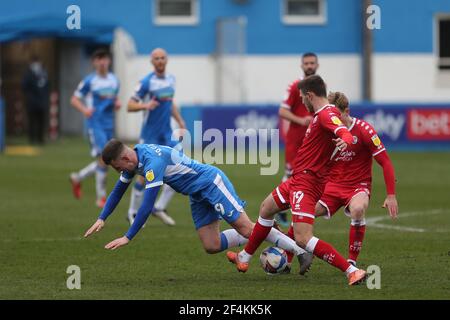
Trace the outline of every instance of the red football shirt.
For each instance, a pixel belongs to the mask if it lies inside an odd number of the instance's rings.
[[[372,158],[380,153],[385,152],[385,148],[373,127],[365,121],[353,117],[353,121],[349,130],[353,137],[353,143],[347,147],[345,151],[337,151],[332,160],[333,165],[329,175],[328,181],[345,185],[356,185],[362,183],[368,183],[370,187],[372,179]]]
[[[300,92],[297,85],[302,80],[298,79],[290,84],[288,87],[286,95],[284,99],[281,104],[281,108],[286,108],[294,114],[299,117],[305,117],[311,114],[307,109],[303,102]],[[289,128],[286,135],[287,143],[296,141],[298,146],[301,144],[307,130],[307,126],[303,126],[293,122],[289,122]]]
[[[336,133],[340,130],[344,130],[348,132],[348,130],[343,124],[340,119],[341,114],[335,106],[330,104],[324,106],[315,113],[306,132],[303,142],[297,153],[295,161],[293,176],[294,181],[300,172],[307,170],[315,174],[320,178],[324,178],[328,173],[330,168],[329,163],[334,150],[335,146],[332,140],[336,138]]]

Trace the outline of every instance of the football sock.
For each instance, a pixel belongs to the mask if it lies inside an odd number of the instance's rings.
[[[314,255],[344,272],[352,265],[347,261],[346,261],[344,257],[337,252],[331,245],[313,236],[308,242],[306,246],[306,250],[313,253]]]
[[[283,249],[287,252],[291,253],[292,252],[296,255],[302,254],[306,252],[306,251],[298,246],[295,242],[295,241],[283,233],[276,229],[272,228],[269,233],[265,240],[266,240],[274,244],[278,247]]]
[[[97,199],[100,199],[106,197],[106,185],[107,171],[107,167],[103,167],[97,166],[96,173],[95,171],[96,189]]]
[[[287,233],[287,236],[292,239],[295,240],[294,233],[293,224],[291,223]]]
[[[248,263],[250,260],[252,256],[252,255],[247,253],[244,248],[244,250],[243,250],[238,254],[239,260],[240,262],[244,262]]]
[[[176,191],[169,186],[170,185],[164,184],[161,191],[160,195],[154,207],[155,207],[155,210],[164,210],[166,209],[168,204],[172,198]]]
[[[76,174],[76,179],[79,181],[81,181],[92,175],[96,172],[97,166],[97,161],[94,161],[92,162],[82,169]]]
[[[365,219],[360,220],[356,220],[352,219],[349,234],[349,252],[348,259],[356,263],[359,254],[361,250],[366,228],[366,224]]]
[[[291,223],[289,228],[287,234],[288,237],[295,241],[293,228],[293,224]],[[292,252],[287,251],[286,253],[288,258],[288,263],[291,263],[294,255]]]
[[[248,239],[239,234],[235,229],[228,229],[223,231],[220,235],[221,239],[221,251],[223,251],[229,248],[237,247],[247,243]]]
[[[142,202],[143,195],[143,191],[144,187],[141,183],[137,182],[136,182],[132,190],[130,202],[130,206],[128,212],[129,215],[131,216],[137,213],[138,210]]]
[[[267,237],[271,230],[274,223],[273,219],[270,220],[259,217],[257,222],[254,227],[251,235],[247,244],[244,249],[239,254],[239,260],[242,262],[248,262],[256,250],[260,245]]]
[[[359,269],[354,266],[350,264],[350,265],[345,272],[347,276],[351,273]]]

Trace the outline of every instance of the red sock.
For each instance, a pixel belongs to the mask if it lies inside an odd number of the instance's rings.
[[[258,220],[255,225],[252,232],[248,242],[244,248],[247,253],[253,255],[254,253],[261,244],[266,238],[270,232],[272,228],[272,226],[264,226],[260,224],[259,220]]]
[[[338,253],[331,245],[319,239],[314,249],[314,255],[318,257],[339,269],[344,272],[347,270],[350,265],[343,256]]]
[[[365,225],[359,226],[351,225],[350,227],[349,238],[349,253],[348,258],[356,262],[362,247],[362,243],[364,238],[366,226]]]
[[[290,238],[294,240],[295,240],[294,235],[293,227],[291,224],[286,235]],[[291,263],[293,258],[294,254],[293,252],[286,251],[287,256],[288,260],[288,263]]]

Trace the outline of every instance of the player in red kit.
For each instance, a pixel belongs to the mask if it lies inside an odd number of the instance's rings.
[[[324,192],[316,207],[316,216],[325,216],[329,218],[343,206],[345,214],[351,217],[351,223],[349,235],[349,253],[347,261],[356,266],[356,262],[361,249],[365,231],[365,213],[368,207],[371,190],[372,174],[372,157],[382,167],[387,194],[383,207],[387,208],[388,212],[393,219],[397,218],[398,210],[398,205],[395,194],[395,176],[393,166],[384,146],[373,127],[365,121],[351,117],[348,100],[342,92],[329,93],[328,99],[341,111],[341,119],[353,136],[353,141],[345,151],[338,151],[333,158],[333,163]]]
[[[285,138],[285,173],[282,180],[283,182],[290,178],[292,174],[292,170],[297,152],[303,141],[308,125],[312,119],[312,115],[308,110],[304,104],[298,88],[298,84],[301,79],[297,79],[289,85],[286,95],[280,106],[279,113],[280,118],[290,123]],[[310,52],[303,54],[301,67],[305,77],[315,74],[319,65],[317,55],[313,53]],[[287,217],[287,211],[282,211],[277,216],[277,222],[286,228],[289,224]]]
[[[278,186],[261,204],[258,221],[254,227],[248,243],[242,251],[238,253],[231,251],[227,252],[228,259],[236,265],[238,271],[243,272],[247,271],[251,257],[270,231],[274,222],[273,218],[276,213],[290,206],[293,217],[293,231],[297,244],[308,252],[346,273],[349,285],[357,284],[365,278],[366,272],[352,265],[328,243],[313,236],[313,228],[316,204],[322,195],[329,169],[329,163],[335,148],[345,150],[348,144],[352,143],[353,137],[346,127],[341,123],[339,110],[328,102],[325,83],[320,76],[312,75],[299,82],[298,86],[306,106],[314,115],[295,160],[292,178]]]

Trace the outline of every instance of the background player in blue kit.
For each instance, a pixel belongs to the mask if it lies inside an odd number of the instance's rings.
[[[193,220],[200,239],[206,252],[215,253],[246,243],[254,225],[250,220],[244,210],[245,202],[238,197],[231,182],[221,170],[211,165],[203,164],[191,159],[178,150],[165,146],[150,144],[138,144],[132,149],[118,140],[112,139],[106,146],[102,153],[102,157],[105,163],[120,171],[121,175],[109,197],[98,219],[86,233],[85,237],[99,231],[104,227],[105,221],[116,207],[134,176],[139,175],[145,177],[145,188],[143,201],[134,221],[126,235],[107,244],[104,248],[114,250],[129,243],[144,224],[151,213],[160,187],[165,183],[171,186],[175,191],[189,196],[192,215]],[[300,259],[306,252],[295,244],[295,242],[277,229],[272,228],[266,240],[271,242],[284,249],[295,253]],[[220,218],[226,221],[234,228],[220,232],[219,225]]]
[[[154,67],[154,71],[150,73],[141,80],[138,85],[133,96],[128,103],[128,112],[144,111],[144,116],[139,143],[164,145],[173,147],[178,142],[171,139],[172,134],[171,123],[170,123],[172,115],[181,129],[185,129],[185,124],[174,101],[175,85],[175,78],[173,75],[166,73],[167,55],[165,49],[157,48],[151,52],[151,62]],[[174,225],[175,221],[168,215],[166,210],[167,206],[175,192],[170,186],[164,184],[159,198],[155,205],[155,209],[154,215],[161,219],[166,225]],[[139,177],[134,185],[131,196],[130,206],[128,212],[128,221],[132,224],[142,201],[142,197],[144,184],[144,180]]]
[[[100,158],[101,152],[105,145],[114,136],[114,127],[115,117],[114,112],[120,108],[120,103],[118,99],[119,83],[117,77],[112,73],[108,71],[111,63],[111,57],[108,51],[100,49],[93,53],[92,60],[95,72],[90,74],[83,79],[74,93],[71,99],[72,106],[82,113],[85,117],[91,149],[91,156],[96,159],[78,172],[71,173],[70,178],[74,195],[78,200],[81,196],[81,181],[95,173],[97,199],[95,204],[99,207],[103,207],[106,201],[106,185],[107,167]]]

